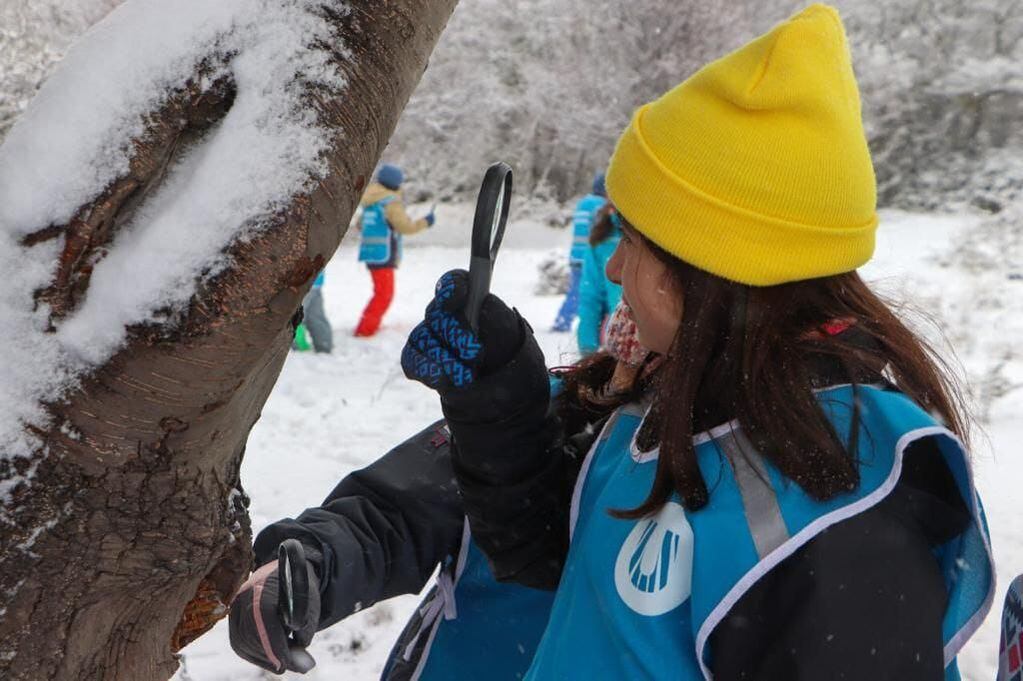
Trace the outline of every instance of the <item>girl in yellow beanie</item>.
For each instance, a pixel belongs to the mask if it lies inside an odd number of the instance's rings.
[[[637,111],[610,161],[606,187],[623,220],[623,235],[606,271],[621,286],[649,360],[632,385],[604,390],[617,362],[601,352],[558,375],[557,396],[551,400],[544,360],[527,324],[493,295],[483,305],[478,333],[464,324],[465,274],[449,273],[402,354],[406,374],[438,390],[455,443],[454,466],[474,536],[499,579],[557,591],[548,624],[527,679],[958,679],[955,657],[990,608],[994,582],[988,537],[965,449],[967,421],[956,386],[940,361],[861,280],[855,270],[871,257],[876,224],[874,179],[844,30],[835,9],[815,4]]]

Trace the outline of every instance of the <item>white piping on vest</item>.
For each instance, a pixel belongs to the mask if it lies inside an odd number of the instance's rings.
[[[740,428],[738,418],[693,435],[693,447],[697,446]],[[630,454],[637,463],[645,463],[656,460],[659,455],[659,446],[647,452],[640,452],[636,441],[642,422],[634,434],[630,446]],[[812,389],[815,394],[846,387],[852,387],[851,382]],[[883,389],[881,384],[857,384],[857,387],[871,387]],[[644,421],[649,411],[649,406],[643,416]]]
[[[903,435],[897,443],[893,465],[888,477],[876,490],[857,501],[817,518],[772,553],[752,567],[732,588],[710,613],[698,630],[695,646],[697,660],[705,679],[711,681],[713,677],[705,663],[702,653],[712,632],[731,609],[749,589],[772,569],[828,527],[858,514],[876,505],[891,493],[900,478],[905,450],[914,442],[925,437],[941,435],[951,438],[965,452],[960,440],[945,427],[931,426],[911,431]],[[965,625],[953,636],[945,647],[944,654],[946,668],[969,637],[976,631],[993,602],[994,592],[994,579],[983,605]],[[971,505],[975,523],[982,528],[975,493]],[[992,555],[989,543],[985,535],[981,532],[989,561]],[[973,483],[972,474],[967,467],[971,490]]]
[[[641,431],[644,423],[653,405],[652,400],[640,414],[633,414],[642,416],[641,421],[633,433],[629,446],[629,452],[631,457],[636,463],[641,464],[657,460],[659,453],[659,445],[653,449],[646,452],[640,451],[637,443],[638,435]]]
[[[615,412],[608,418],[598,436],[591,445],[578,474],[573,490],[570,508],[570,543],[573,536],[579,513],[579,508],[583,486],[595,453],[599,445],[605,440],[605,436],[609,436],[614,424],[617,420],[619,412]]]
[[[740,426],[737,418],[696,434],[692,438],[693,446],[696,447],[704,443],[718,438],[733,431],[738,430]],[[631,456],[635,462],[640,464],[657,460],[659,456],[659,446],[649,451],[640,451],[637,442],[638,435],[649,412],[649,406],[643,414],[643,420],[633,434],[629,447]]]
[[[470,539],[470,527],[467,516],[464,521],[462,537],[453,580],[442,568],[437,575],[437,591],[434,596],[420,611],[422,619],[420,628],[413,640],[407,645],[403,656],[408,662],[425,628],[430,627],[430,632],[422,654],[409,681],[418,681],[424,669],[442,619],[440,616],[443,612],[443,619],[451,620],[457,618],[457,608],[455,600],[455,589],[465,567]]]

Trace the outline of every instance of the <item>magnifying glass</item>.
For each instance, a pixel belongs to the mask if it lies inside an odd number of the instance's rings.
[[[512,190],[512,169],[502,161],[491,165],[485,173],[477,201],[472,233],[469,279],[470,290],[466,310],[467,319],[473,331],[478,331],[480,310],[483,301],[489,292],[494,262],[502,241],[506,225]]]
[[[282,621],[289,632],[299,631],[305,627],[308,619],[309,582],[304,549],[300,541],[292,538],[282,542],[278,549],[278,573],[280,584],[278,599],[278,607]],[[305,649],[290,641],[289,646],[292,659],[302,673],[315,667],[315,662]]]

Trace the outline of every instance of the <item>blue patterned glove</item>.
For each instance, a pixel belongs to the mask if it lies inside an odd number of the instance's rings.
[[[442,393],[469,386],[479,377],[500,368],[510,360],[522,345],[526,326],[516,311],[491,294],[485,298],[481,309],[479,336],[472,331],[466,319],[464,308],[468,298],[468,273],[463,270],[453,270],[443,275],[437,283],[434,298],[427,307],[424,320],[413,329],[402,352],[401,363],[406,376]]]

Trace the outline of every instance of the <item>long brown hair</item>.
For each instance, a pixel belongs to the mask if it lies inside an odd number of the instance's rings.
[[[590,246],[595,246],[601,243],[610,237],[613,233],[615,229],[614,218],[616,211],[613,205],[609,202],[600,208],[595,216],[593,225],[590,230],[589,239]]]
[[[637,438],[641,449],[660,447],[653,487],[647,499],[635,509],[611,511],[616,517],[636,519],[657,511],[675,492],[692,511],[706,505],[709,491],[697,465],[693,439],[696,428],[718,425],[713,419],[722,414],[736,419],[756,450],[814,499],[825,500],[859,485],[859,470],[854,455],[859,427],[855,404],[852,425],[845,438],[835,431],[815,397],[813,364],[828,356],[838,363],[854,390],[860,384],[886,379],[966,441],[968,420],[963,395],[950,368],[930,346],[907,327],[855,272],[767,287],[752,287],[732,282],[690,266],[646,240],[647,245],[667,265],[671,282],[683,297],[684,313],[667,358],[657,373],[652,406]],[[842,334],[831,337],[811,332],[836,319],[849,320],[869,342],[849,343]]]
[[[609,393],[603,390],[612,379],[618,360],[604,350],[598,350],[571,366],[555,367],[551,371],[561,382],[561,387],[554,399],[555,407],[565,433],[577,433],[599,422],[620,406],[641,399],[652,383],[652,378],[640,368],[630,388],[622,392]],[[591,399],[599,394],[599,400]],[[649,355],[648,362],[655,356]]]

